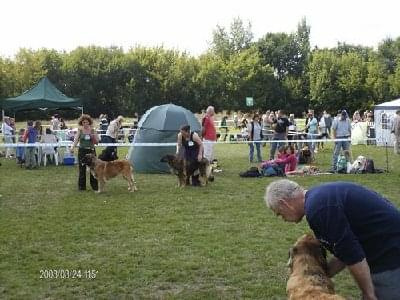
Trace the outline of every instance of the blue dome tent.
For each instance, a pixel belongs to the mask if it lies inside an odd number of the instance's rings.
[[[160,158],[167,154],[171,154],[176,152],[176,146],[139,146],[134,144],[139,143],[176,143],[178,133],[181,126],[186,124],[190,125],[191,130],[199,133],[201,130],[201,125],[192,112],[180,106],[172,104],[164,104],[166,105],[156,106],[151,108],[143,115],[138,124],[138,128],[128,155],[129,159],[133,164],[135,171],[143,173],[164,173],[169,172],[168,164],[160,162]]]

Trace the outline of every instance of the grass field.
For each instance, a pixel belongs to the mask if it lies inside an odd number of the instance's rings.
[[[298,224],[286,223],[274,216],[266,207],[263,201],[265,187],[272,178],[242,179],[237,174],[247,169],[248,146],[235,144],[217,146],[215,151],[224,172],[216,174],[216,181],[205,188],[176,188],[176,178],[171,175],[136,174],[139,192],[128,194],[125,181],[121,178],[109,181],[104,194],[98,195],[89,190],[84,192],[77,192],[77,167],[59,166],[42,167],[38,170],[23,170],[12,161],[2,159],[0,170],[0,299],[252,299],[284,299],[287,275],[286,262],[289,248],[300,235],[309,231],[305,220]],[[375,189],[400,206],[400,160],[389,150],[390,174],[335,175],[296,177],[297,182],[307,187],[323,182],[339,180],[355,181]],[[370,146],[353,146],[353,157],[361,154],[374,158],[376,167],[386,168],[385,149]],[[337,291],[346,297],[358,298],[357,288],[346,271],[335,278]],[[81,278],[41,278],[45,270],[70,270],[70,277],[81,271]],[[328,146],[317,158],[318,166],[324,170],[328,169],[332,151]],[[267,157],[268,146],[262,152]]]

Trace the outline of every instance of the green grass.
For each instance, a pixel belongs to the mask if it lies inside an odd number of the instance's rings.
[[[121,178],[109,181],[104,194],[98,195],[89,190],[84,192],[77,192],[77,167],[51,166],[32,171],[21,169],[12,161],[1,159],[0,176],[0,299],[255,299],[284,299],[287,274],[286,266],[288,249],[300,235],[309,230],[305,221],[298,224],[286,223],[274,216],[266,207],[263,201],[265,187],[272,178],[242,179],[237,174],[250,166],[247,162],[248,146],[236,145],[217,145],[216,152],[224,172],[216,174],[216,181],[205,188],[176,188],[176,178],[171,175],[136,174],[139,192],[128,194],[126,182]],[[400,207],[399,160],[389,148],[390,174],[352,175],[336,175],[295,177],[299,183],[308,187],[325,181],[342,180],[355,181],[380,191]],[[82,278],[68,279],[40,279],[40,271],[49,269],[90,270],[98,271],[95,279]],[[369,146],[353,146],[353,157],[362,154],[374,158],[377,167],[385,168],[385,149]],[[357,298],[359,293],[354,283],[346,271],[335,278],[337,291],[346,297]],[[332,151],[328,148],[318,154],[318,166],[322,169],[328,169]],[[262,149],[265,158],[268,152],[267,147]]]

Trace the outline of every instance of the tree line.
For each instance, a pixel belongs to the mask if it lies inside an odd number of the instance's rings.
[[[85,111],[94,116],[104,113],[111,115],[123,114],[129,116],[136,112],[142,114],[152,106],[171,102],[197,112],[212,104],[218,110],[284,109],[298,114],[310,108],[320,111],[325,109],[331,112],[344,108],[350,111],[370,108],[375,104],[390,100],[400,95],[400,38],[385,38],[376,49],[362,46],[340,43],[334,48],[310,49],[310,28],[304,18],[298,23],[297,30],[291,33],[267,33],[258,40],[254,39],[250,23],[246,24],[239,18],[235,18],[229,28],[218,26],[213,32],[209,50],[195,58],[187,53],[161,47],[147,48],[138,46],[125,52],[119,47],[79,47],[69,52],[61,52],[50,49],[31,50],[22,48],[12,59],[0,57],[0,99],[16,96],[28,89],[45,75],[67,96],[83,99]],[[254,97],[254,107],[246,107],[245,97]]]

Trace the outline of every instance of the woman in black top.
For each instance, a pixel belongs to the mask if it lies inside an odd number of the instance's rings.
[[[177,143],[177,152],[178,156],[187,160],[188,165],[192,166],[192,169],[198,169],[198,162],[202,160],[203,156],[203,144],[199,136],[196,132],[190,132],[190,125],[183,125],[180,130],[178,134]],[[195,172],[192,178],[192,185],[199,186],[199,174]]]

